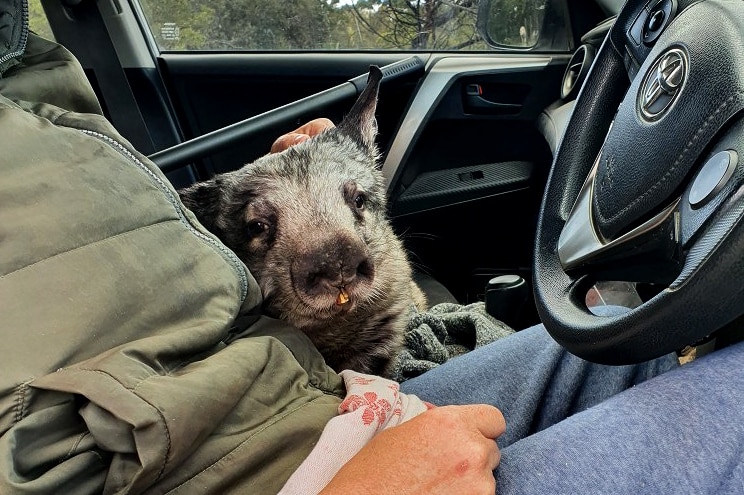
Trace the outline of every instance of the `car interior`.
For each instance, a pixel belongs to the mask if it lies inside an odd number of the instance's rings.
[[[741,207],[737,194],[742,178],[739,154],[744,153],[742,2],[676,0],[549,0],[543,3],[552,36],[526,48],[505,46],[489,32],[499,0],[480,0],[478,26],[490,49],[475,51],[400,50],[234,51],[160,51],[145,23],[141,4],[124,0],[40,0],[54,38],[77,56],[99,97],[105,113],[121,133],[158,165],[177,188],[238,168],[264,154],[276,137],[318,116],[339,122],[363,87],[370,64],[382,67],[384,75],[377,112],[382,169],[388,188],[390,218],[424,284],[430,279],[434,301],[452,298],[463,305],[484,300],[490,312],[518,330],[541,321],[561,344],[582,357],[607,363],[636,362],[669,352],[704,352],[742,340],[738,324],[744,303],[738,276],[743,269],[733,255],[744,240],[736,225]],[[721,40],[712,47],[700,27],[706,18],[720,27]],[[628,307],[622,315],[601,318],[590,310],[596,304]],[[716,309],[716,316],[693,314],[691,307],[705,299]]]

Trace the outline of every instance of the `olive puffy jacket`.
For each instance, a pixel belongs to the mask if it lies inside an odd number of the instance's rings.
[[[154,493],[276,493],[311,450],[327,421],[336,415],[344,387],[304,335],[275,320],[251,315],[261,303],[258,286],[240,261],[196,221],[157,166],[136,151],[107,122],[79,64],[65,48],[30,34],[22,20],[27,12],[24,0],[0,0],[0,47],[0,112],[0,460],[0,494]]]

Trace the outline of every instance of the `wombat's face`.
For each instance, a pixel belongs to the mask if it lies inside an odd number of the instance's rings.
[[[261,286],[268,310],[302,328],[345,313],[362,311],[390,293],[396,280],[401,277],[407,281],[408,267],[404,253],[385,217],[386,206],[383,179],[376,166],[375,156],[338,130],[334,129],[282,153],[267,156],[232,174],[229,179],[231,185],[228,203],[234,205],[234,213],[217,222],[228,244],[245,262]]]

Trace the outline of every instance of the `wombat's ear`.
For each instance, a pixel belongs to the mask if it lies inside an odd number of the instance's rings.
[[[221,187],[214,178],[206,181],[197,183],[189,187],[179,190],[178,192],[184,205],[192,211],[202,225],[208,230],[218,235],[216,223],[217,218],[220,211],[221,199]]]
[[[377,135],[377,126],[375,115],[380,82],[382,78],[382,73],[379,67],[372,65],[370,68],[366,86],[348,114],[343,119],[338,128],[358,140],[367,147],[371,149],[375,148],[375,139]]]

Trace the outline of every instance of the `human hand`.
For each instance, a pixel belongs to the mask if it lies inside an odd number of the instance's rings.
[[[371,495],[392,493],[410,495],[465,494],[470,495],[485,494],[494,495],[496,487],[493,471],[500,462],[500,453],[495,439],[505,432],[505,422],[502,413],[496,408],[486,405],[467,405],[463,406],[447,406],[431,409],[402,424],[380,432],[341,469],[320,494],[327,495],[354,493],[362,495]]]
[[[310,121],[302,126],[291,132],[283,135],[276,139],[272,145],[270,152],[274,153],[283,151],[292,146],[307,140],[325,130],[331,128],[335,127],[334,123],[330,120],[326,118],[319,118]]]

